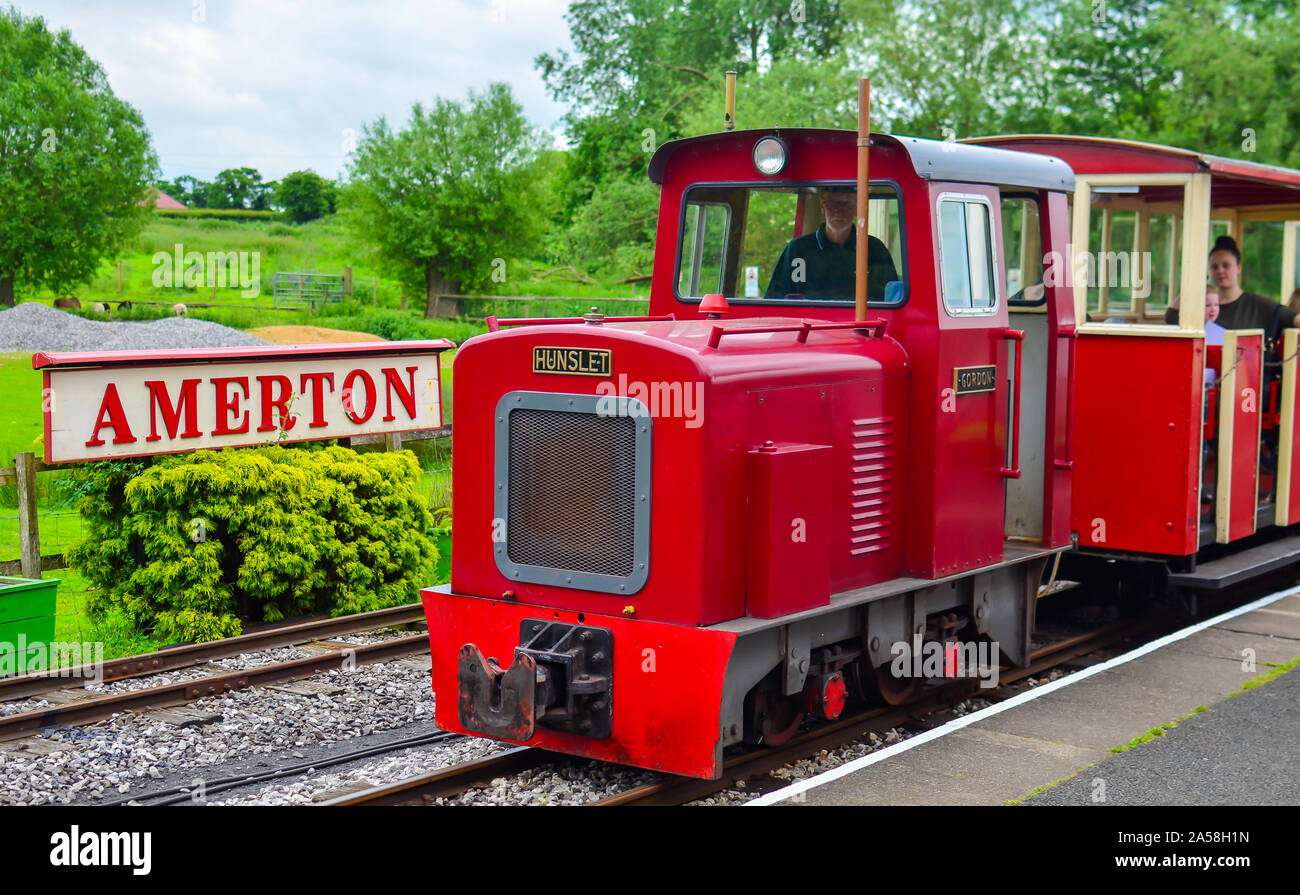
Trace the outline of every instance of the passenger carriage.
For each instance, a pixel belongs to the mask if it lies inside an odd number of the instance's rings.
[[[1052,261],[1077,269],[1072,281],[1075,315],[1079,320],[1075,380],[1072,529],[1078,533],[1080,556],[1145,561],[1146,579],[1191,593],[1230,585],[1300,559],[1300,538],[1286,534],[1300,519],[1300,463],[1296,462],[1298,329],[1282,331],[1275,362],[1269,363],[1264,330],[1228,330],[1221,345],[1206,345],[1203,304],[1210,247],[1217,235],[1228,232],[1243,250],[1245,289],[1286,302],[1297,285],[1297,233],[1300,229],[1300,172],[1163,146],[1097,138],[1004,135],[970,142],[1064,159],[1075,172],[1069,259],[1040,258],[1033,250],[1022,250],[1014,276],[1026,284],[1053,278]],[[1164,311],[1180,293],[1177,325],[1164,325]],[[1150,269],[1139,262],[1146,252]]]

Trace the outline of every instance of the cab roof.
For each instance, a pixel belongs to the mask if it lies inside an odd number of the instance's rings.
[[[1028,153],[960,143],[872,133],[872,145],[893,147],[908,157],[917,175],[926,180],[962,182],[1072,192],[1074,187],[1074,174],[1070,166],[1060,159],[1038,153]],[[712,143],[720,148],[735,149],[742,145],[752,145],[765,136],[787,137],[797,135],[808,141],[823,141],[827,144],[856,146],[857,133],[849,130],[808,128],[773,128],[726,132],[671,141],[660,146],[650,161],[648,175],[655,184],[663,184],[666,170],[680,150]]]

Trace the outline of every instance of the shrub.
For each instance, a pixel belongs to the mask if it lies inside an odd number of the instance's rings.
[[[272,446],[236,450],[204,451],[163,459],[146,468],[136,463],[106,463],[85,474],[80,510],[89,525],[88,537],[68,558],[96,587],[88,602],[92,617],[100,620],[116,609],[159,642],[216,639],[239,634],[244,620],[269,622],[304,614],[342,615],[410,602],[432,578],[438,551],[426,533],[433,523],[426,501],[418,492],[420,470],[411,452],[360,454],[337,445],[307,450]]]

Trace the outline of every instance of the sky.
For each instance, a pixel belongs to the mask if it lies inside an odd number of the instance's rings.
[[[559,135],[565,107],[551,100],[532,62],[539,53],[571,48],[563,15],[569,0],[207,0],[10,0],[25,16],[41,15],[52,30],[65,29],[104,69],[114,93],[142,112],[167,181],[186,173],[207,181],[223,168],[256,167],[267,181],[307,167],[331,179],[344,171],[347,150],[359,140],[363,126],[384,114],[392,125],[407,121],[412,104],[440,96],[459,100],[497,80],[508,82],[531,123]]]

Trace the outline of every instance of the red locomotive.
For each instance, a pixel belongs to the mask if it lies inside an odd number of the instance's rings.
[[[1086,160],[1025,144],[1029,151],[817,129],[730,132],[665,144],[649,163],[662,200],[649,316],[503,321],[463,346],[456,359],[455,516],[451,586],[423,590],[432,650],[437,723],[445,729],[684,775],[716,777],[728,745],[788,739],[806,716],[836,718],[851,692],[897,704],[935,671],[914,660],[922,653],[942,656],[940,676],[958,674],[957,654],[973,642],[993,647],[992,662],[1026,663],[1043,573],[1096,513],[1106,520],[1108,558],[1195,557],[1200,454],[1203,333],[1192,310],[1175,337],[1151,336],[1146,361],[1133,356],[1135,334],[1111,334],[1120,324],[1075,325],[1085,310],[1072,280],[1048,277],[1034,259],[1072,255],[1069,202],[1086,217],[1071,167]],[[1167,373],[1168,387],[1125,381],[1142,402],[1164,387],[1170,403],[1120,415],[1102,404],[1100,392],[1153,362]],[[1108,451],[1138,450],[1149,429],[1161,429],[1152,447],[1188,505],[1164,506],[1163,480],[1134,461],[1105,460]],[[1202,233],[1187,226],[1190,259]],[[1277,399],[1295,404],[1294,384]]]

